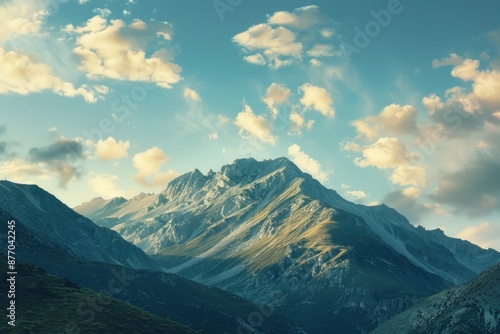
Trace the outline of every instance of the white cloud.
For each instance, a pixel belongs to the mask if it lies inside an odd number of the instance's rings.
[[[418,129],[416,120],[417,112],[413,106],[407,105],[402,106],[397,104],[391,104],[384,108],[379,115],[366,117],[365,118],[353,121],[352,124],[356,129],[358,133],[358,137],[364,137],[368,140],[376,139],[380,137],[382,132],[392,135],[409,134],[417,134],[419,130]]]
[[[270,66],[276,69],[280,67],[291,64],[289,57],[295,58],[299,58],[302,52],[303,45],[297,41],[294,33],[288,29],[281,27],[274,28],[266,24],[259,24],[251,27],[245,31],[234,36],[232,40],[247,52],[254,52],[253,56],[247,56],[245,60],[254,64],[262,65],[262,58],[258,55],[263,55]]]
[[[349,141],[348,141],[341,144],[341,149],[345,151],[349,151],[360,152],[362,151],[362,146],[357,143]]]
[[[333,20],[321,12],[318,6],[311,5],[294,9],[292,12],[284,11],[279,11],[268,16],[267,21],[251,26],[246,30],[234,36],[232,40],[241,50],[244,55],[244,60],[255,65],[266,65],[273,69],[300,63],[307,57],[331,57],[341,53],[330,43],[325,43],[326,38],[331,41],[334,36],[339,41],[343,38],[335,35],[335,31],[332,27]],[[311,63],[314,67],[319,64],[317,59]]]
[[[440,59],[435,59],[432,61],[432,65],[434,68],[438,68],[444,66],[453,65],[457,65],[463,62],[463,58],[454,53],[451,53],[449,57],[444,58]]]
[[[358,166],[363,167],[373,166],[382,169],[396,168],[404,164],[408,164],[409,159],[407,151],[406,145],[397,138],[393,137],[384,137],[381,138],[371,145],[364,147],[362,153],[364,158],[356,158],[354,163]]]
[[[184,90],[183,95],[186,99],[196,102],[200,102],[201,100],[201,99],[198,93],[194,90],[190,88],[186,87]]]
[[[77,88],[71,82],[66,82],[51,73],[51,69],[45,64],[39,63],[30,56],[20,53],[12,51],[7,52],[0,46],[0,94],[13,93],[24,95],[31,93],[40,92],[46,90],[51,90],[56,94],[68,97],[82,96],[88,103],[94,103],[99,100],[109,91],[106,86],[98,85],[91,86],[87,85],[83,85]]]
[[[2,22],[2,29],[0,29],[0,42],[6,41],[13,37],[18,36],[39,33],[46,17],[48,13],[43,7],[43,1],[27,0],[17,0],[15,1],[10,1],[4,2],[4,5],[0,6],[0,22]]]
[[[240,134],[245,133],[264,142],[274,145],[277,139],[272,133],[272,127],[265,117],[261,115],[256,115],[248,105],[245,105],[243,111],[239,112],[236,118],[235,123],[240,129]]]
[[[112,13],[110,9],[106,8],[95,8],[93,11],[93,13],[97,14],[102,17],[105,18],[109,17]]]
[[[123,13],[124,17],[125,16],[131,15],[131,11],[126,10],[124,9],[122,13]]]
[[[92,1],[90,0],[78,0],[79,4],[83,5],[84,4],[90,3]]]
[[[313,109],[319,112],[323,115],[327,117],[333,118],[335,115],[335,111],[333,107],[333,101],[329,94],[327,90],[321,87],[311,85],[307,83],[299,87],[299,91],[303,92],[303,97],[299,100],[303,106],[308,109]]]
[[[135,180],[144,186],[149,187],[159,186],[163,187],[172,179],[178,176],[180,174],[172,170],[168,170],[167,172],[161,172],[160,167],[169,159],[161,149],[157,147],[153,147],[145,151],[137,154],[133,158],[134,167],[138,170],[137,174],[135,176]]]
[[[312,57],[330,57],[334,55],[333,49],[333,45],[329,44],[315,44],[311,49],[307,51],[307,54]]]
[[[246,56],[245,55],[244,60],[251,64],[257,65],[261,65],[262,66],[268,64],[262,54],[259,53],[248,56]]]
[[[312,158],[304,152],[302,151],[300,145],[294,144],[288,147],[288,155],[293,162],[303,171],[312,175],[314,178],[323,183],[327,181],[329,174],[323,171],[320,163]]]
[[[171,55],[166,48],[157,50],[149,57],[146,56],[145,47],[152,41],[160,39],[167,40],[171,39],[172,26],[165,22],[152,22],[148,25],[144,22],[136,19],[127,26],[124,21],[118,19],[109,21],[99,16],[95,16],[87,21],[85,25],[76,28],[70,24],[64,28],[65,32],[77,35],[74,52],[80,59],[79,69],[85,72],[89,79],[98,80],[104,78],[119,80],[139,81],[155,83],[158,87],[169,88],[174,84],[181,80],[180,72],[182,70],[180,66],[171,62]]]
[[[116,197],[127,197],[132,195],[136,192],[132,190],[127,191],[119,188],[116,183],[119,181],[119,176],[107,173],[103,173],[89,178],[88,181],[90,188],[95,194],[104,198],[104,199],[108,199]]]
[[[363,191],[359,191],[360,190],[356,191],[348,191],[347,190],[346,195],[357,200],[361,200],[366,198],[369,196]]]
[[[218,139],[218,133],[216,132],[209,134],[208,138],[212,140],[214,140]]]
[[[320,30],[320,33],[322,37],[328,39],[334,36],[335,34],[335,30],[331,28],[324,28]]]
[[[304,128],[308,130],[309,131],[311,131],[315,122],[314,120],[310,120],[306,122],[303,116],[300,114],[294,111],[293,110],[290,114],[289,118],[292,123],[294,123],[294,127],[292,129],[300,134],[300,130]]]
[[[311,59],[309,62],[311,66],[316,67],[318,67],[322,65],[322,62],[316,59]]]
[[[403,193],[402,191],[403,195],[407,197],[416,198],[420,197],[421,193],[422,192],[420,188],[414,187],[409,187],[405,189],[404,188]]]
[[[277,106],[279,106],[283,104],[287,101],[289,96],[291,95],[291,91],[286,86],[275,83],[272,83],[267,89],[263,101],[271,111],[274,118],[276,118],[278,114]]]
[[[109,160],[116,160],[124,158],[128,156],[128,150],[130,146],[130,141],[116,141],[113,137],[109,137],[105,140],[99,140],[95,146],[96,154],[99,159],[104,161]]]
[[[320,10],[318,6],[312,5],[296,8],[293,12],[282,11],[276,12],[268,18],[268,23],[272,25],[279,25],[291,27],[300,30],[308,30],[316,26],[324,24],[328,22],[329,20]]]
[[[49,171],[44,167],[42,163],[31,163],[27,162],[23,159],[19,158],[14,158],[14,159],[1,162],[0,165],[0,173],[1,177],[9,180],[15,182],[24,183],[29,182],[33,182],[33,178],[49,178]]]
[[[500,72],[496,70],[484,71],[478,70],[480,64],[479,60],[465,59],[464,61],[453,68],[451,74],[455,77],[459,78],[465,81],[472,81],[472,94],[481,102],[491,107],[500,107]]]
[[[477,226],[471,226],[467,227],[461,231],[455,237],[467,240],[486,249],[491,247],[497,249],[495,250],[500,250],[500,224],[495,225],[487,221],[486,221]]]
[[[406,165],[402,165],[404,166],[399,166],[394,169],[390,179],[394,184],[398,184],[404,186],[416,186],[425,187],[427,184],[426,170],[424,166]],[[409,190],[406,190],[407,195],[413,192]]]

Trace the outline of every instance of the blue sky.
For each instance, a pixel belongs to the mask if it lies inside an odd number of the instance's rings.
[[[307,172],[352,201],[365,204],[387,203],[405,214],[413,224],[443,229],[449,235],[468,239],[485,247],[500,248],[500,129],[500,3],[489,1],[376,1],[228,1],[96,1],[19,0],[0,3],[0,177],[18,182],[37,183],[72,207],[94,197],[134,196],[140,192],[159,192],[171,178],[198,167],[203,173],[245,156],[265,159],[286,156]]]

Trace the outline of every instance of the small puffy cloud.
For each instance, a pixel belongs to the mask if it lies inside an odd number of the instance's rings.
[[[427,96],[422,99],[422,103],[427,110],[429,115],[432,116],[436,111],[437,110],[441,109],[445,106],[444,105],[440,97],[439,98],[436,94],[432,94],[428,96]]]
[[[302,132],[300,130],[304,128],[308,130],[309,131],[311,131],[315,122],[316,121],[312,120],[306,121],[302,115],[294,111],[293,110],[290,114],[289,119],[294,125],[291,129],[299,134]]]
[[[321,57],[330,57],[334,55],[333,49],[333,45],[327,44],[315,44],[311,49],[306,52],[309,56],[318,58]]]
[[[267,64],[267,63],[263,55],[259,53],[243,57],[244,60],[251,64],[263,66]]]
[[[262,58],[257,55],[262,55],[270,66],[276,69],[280,67],[291,64],[290,58],[299,58],[302,53],[303,45],[297,41],[294,33],[287,28],[281,27],[274,28],[267,24],[259,24],[251,27],[245,31],[234,36],[232,40],[238,45],[247,53],[252,52],[254,57],[244,59],[247,61],[256,64],[262,65]]]
[[[132,195],[133,191],[128,191],[121,189],[116,185],[119,180],[119,176],[107,173],[89,177],[88,182],[90,188],[95,194],[106,199],[117,197],[124,197],[130,195]]]
[[[376,127],[372,125],[372,120],[376,119],[373,117],[367,117],[367,118],[355,120],[350,124],[355,127],[357,134],[357,138],[365,137],[368,140],[373,140],[379,138],[381,134],[380,133]]]
[[[106,8],[95,8],[93,11],[93,13],[97,14],[102,17],[105,18],[109,17],[112,13],[110,9]]]
[[[179,174],[172,170],[165,172],[160,172],[160,167],[169,159],[161,149],[157,147],[153,147],[145,151],[137,154],[133,158],[133,162],[134,166],[138,171],[135,176],[135,180],[144,186],[149,187],[159,186],[163,187],[172,179],[178,176]]]
[[[71,82],[66,82],[60,78],[52,74],[48,65],[36,62],[36,60],[29,56],[24,54],[12,51],[6,51],[0,47],[0,94],[13,93],[23,95],[39,92],[47,90],[51,90],[56,94],[68,97],[82,96],[88,103],[93,103],[103,98],[104,95],[108,93],[109,89],[104,86],[95,86],[83,85],[77,89]]]
[[[329,39],[335,35],[335,30],[331,28],[324,28],[320,30],[320,35],[324,38]]]
[[[329,174],[323,171],[320,163],[312,158],[304,152],[302,151],[300,145],[294,144],[288,147],[288,157],[303,171],[312,175],[314,178],[323,183],[327,181]]]
[[[153,41],[171,41],[172,27],[168,22],[151,22],[147,24],[141,20],[135,19],[127,26],[123,20],[113,20],[109,21],[100,16],[95,16],[87,21],[84,25],[76,28],[70,24],[63,29],[66,33],[76,35],[76,46],[73,51],[80,60],[79,69],[86,73],[89,79],[98,80],[104,78],[119,80],[150,82],[155,83],[158,87],[169,88],[174,84],[181,80],[181,67],[171,61],[172,56],[167,49],[159,49],[153,52],[151,56],[146,56],[146,47]]]
[[[300,103],[307,109],[313,109],[319,112],[323,115],[327,117],[333,118],[335,115],[335,111],[333,107],[333,101],[329,94],[327,90],[321,87],[311,85],[307,83],[299,87],[299,91],[303,93],[303,97],[300,99]]]
[[[345,142],[344,141],[341,145],[341,149],[344,151],[348,151],[361,152],[362,150],[362,146],[357,143],[349,141]]]
[[[276,12],[268,18],[268,23],[272,25],[277,25],[286,26],[300,30],[308,30],[316,26],[322,25],[327,23],[331,20],[324,15],[320,10],[318,6],[313,5],[309,5],[295,9],[291,12],[283,11]]]
[[[128,150],[130,146],[130,141],[116,141],[113,137],[109,137],[104,140],[99,140],[95,146],[95,152],[98,158],[105,161],[110,160],[116,160],[128,157]]]
[[[267,119],[263,116],[254,114],[253,110],[247,105],[245,105],[243,110],[238,114],[234,123],[240,128],[240,135],[245,133],[252,137],[256,138],[264,142],[274,145],[277,139],[272,133],[272,126]]]
[[[368,197],[368,196],[364,191],[354,190],[352,191],[347,191],[346,194],[347,196],[356,200],[362,200]]]
[[[129,11],[125,9],[122,11],[122,14],[125,16],[131,15],[131,11]]]
[[[408,164],[409,158],[406,145],[397,138],[393,137],[385,137],[381,138],[371,145],[364,147],[362,151],[363,158],[356,158],[354,163],[358,166],[363,167],[373,166],[382,169],[396,168],[402,165]]]
[[[477,216],[500,211],[500,178],[498,177],[500,169],[500,163],[490,157],[484,156],[480,156],[472,162],[455,172],[442,172],[439,177],[436,192],[430,197],[438,202],[444,204],[451,205],[456,212],[464,212],[471,215]]]
[[[212,140],[214,140],[218,139],[218,133],[216,132],[209,134],[208,138]]]
[[[407,133],[414,134],[418,131],[416,123],[416,118],[417,114],[416,110],[413,106],[409,105],[402,106],[397,104],[391,104],[383,109],[379,116],[377,117],[377,121],[380,125],[382,130],[386,132],[392,134],[400,134]]]
[[[500,251],[500,224],[493,224],[488,221],[484,221],[484,222],[480,224],[475,226],[471,226],[467,227],[458,233],[455,237],[465,240],[467,240],[475,244],[480,246],[485,249],[493,248]]]
[[[358,133],[358,136],[366,138],[368,140],[376,139],[381,136],[382,132],[390,135],[411,134],[416,134],[419,132],[416,121],[417,111],[412,105],[406,105],[402,106],[397,104],[391,104],[384,108],[379,115],[366,117],[365,118],[353,121],[352,124],[356,129]]]
[[[452,53],[447,57],[440,59],[434,59],[432,62],[432,66],[435,68],[439,68],[439,67],[452,65],[455,66],[463,62],[463,58],[454,53]]]
[[[455,66],[452,70],[451,75],[464,81],[472,81],[472,95],[482,103],[489,107],[500,107],[500,71],[494,70],[487,70],[483,71],[479,70],[480,63],[479,60],[465,59],[463,62]]]
[[[185,99],[190,100],[196,102],[200,102],[201,100],[201,99],[198,93],[194,90],[188,87],[186,87],[183,92],[183,95]]]
[[[316,67],[318,67],[322,65],[322,62],[316,59],[311,59],[309,62],[311,66]]]
[[[291,95],[291,91],[286,86],[275,83],[272,83],[267,89],[263,101],[267,106],[271,110],[273,117],[277,117],[278,111],[277,107],[285,103],[290,95]]]
[[[406,188],[401,192],[407,197],[417,198],[420,197],[422,192],[420,188],[414,187],[409,187],[407,188]]]
[[[479,60],[466,59],[459,63],[452,69],[451,75],[454,77],[459,78],[465,81],[469,81],[473,80],[478,77],[479,73],[478,74],[478,69],[480,64]]]
[[[84,4],[90,3],[92,1],[90,0],[78,0],[79,4],[83,5]]]
[[[31,34],[35,34],[39,33],[46,17],[49,13],[43,8],[44,3],[40,1],[30,0],[18,0],[14,1],[3,1],[3,5],[0,6],[0,22],[2,22],[2,28],[0,31],[0,43],[14,37]]]

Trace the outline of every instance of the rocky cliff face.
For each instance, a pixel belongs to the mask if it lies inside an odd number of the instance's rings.
[[[422,300],[417,305],[394,317],[376,329],[373,333],[390,333],[394,332],[405,333],[447,334],[452,333],[500,333],[500,265],[497,265],[466,284],[442,292]]]

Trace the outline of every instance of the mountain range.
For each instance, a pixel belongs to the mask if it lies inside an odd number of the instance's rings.
[[[8,221],[15,220],[17,267],[25,269],[25,263],[33,264],[68,281],[70,285],[76,283],[112,298],[124,301],[151,313],[141,318],[152,318],[157,326],[150,329],[152,333],[165,333],[163,329],[172,319],[194,330],[178,328],[179,332],[197,332],[214,334],[231,333],[244,330],[253,333],[259,332],[285,334],[302,334],[306,333],[297,323],[284,317],[274,310],[273,305],[260,305],[228,292],[194,282],[176,275],[153,270],[160,267],[141,250],[124,240],[115,232],[98,226],[69,208],[49,193],[34,185],[17,184],[0,180],[0,219],[3,230],[7,230]],[[48,282],[50,293],[39,293],[37,286],[26,291],[26,285],[19,285],[26,309],[38,312],[36,317],[22,317],[20,333],[31,333],[23,325],[29,323],[30,327],[42,329],[33,333],[52,333],[64,331],[64,324],[59,320],[52,324],[45,320],[57,318],[60,313],[58,309],[61,297],[53,298],[54,294],[60,296],[60,281],[56,278],[41,276],[34,278]],[[73,313],[65,309],[64,316],[70,319],[88,333],[129,333],[125,330],[113,331],[110,326],[119,320],[101,319],[89,323],[79,313],[80,299],[69,304]],[[86,300],[96,300],[96,294],[71,290],[71,294],[76,293]],[[89,305],[104,310],[109,314],[108,301]],[[253,314],[266,315],[266,321],[262,323],[252,321]],[[32,309],[25,299],[34,298],[39,301],[39,307]],[[1,245],[7,245],[7,234],[1,233]],[[122,304],[113,302],[113,309],[123,309]],[[123,312],[137,315],[133,307]],[[159,321],[153,315],[163,317],[164,321]],[[58,330],[54,325],[62,325]],[[108,326],[105,332],[102,327]],[[141,261],[131,261],[137,258]],[[23,269],[21,275],[27,271]]]
[[[335,329],[344,333],[361,333],[370,331],[394,315],[413,305],[417,299],[470,280],[500,261],[500,254],[492,249],[485,250],[469,242],[448,237],[440,230],[428,231],[421,227],[416,227],[395,210],[384,205],[368,206],[351,203],[332,190],[326,188],[286,158],[258,161],[250,158],[237,160],[221,168],[218,172],[210,171],[205,175],[196,169],[169,182],[160,194],[141,194],[129,200],[118,198],[107,200],[96,198],[75,208],[77,212],[90,218],[97,224],[112,229],[152,257],[165,271],[226,290],[258,303],[265,304],[272,300],[277,311],[299,322],[309,333],[327,333]]]
[[[103,295],[114,300],[97,322],[79,324],[89,333],[114,332],[124,332],[111,314],[116,310],[123,310],[130,318],[151,319],[151,332],[165,332],[166,327],[180,332],[305,334],[326,333],[393,333],[453,333],[460,332],[497,333],[500,319],[500,299],[497,291],[500,254],[492,249],[485,250],[469,242],[448,237],[440,230],[429,231],[412,225],[405,217],[385,205],[367,206],[351,203],[332,190],[326,188],[285,158],[270,160],[241,159],[205,175],[197,169],[172,180],[160,194],[141,194],[131,199],[117,198],[107,200],[96,198],[72,210],[52,195],[37,186],[0,181],[0,218],[3,227],[10,220],[16,220],[17,260],[44,268],[50,276],[38,271],[28,275],[31,281],[41,282],[21,291],[22,298],[37,298],[40,304],[25,306],[34,317],[20,317],[22,324],[34,328],[52,328],[47,320],[57,316],[57,304],[64,300],[72,310],[79,305],[63,297],[65,293],[82,298],[100,299]],[[138,323],[131,319],[130,328],[136,328]],[[95,293],[82,290],[80,286],[92,289]],[[2,234],[2,244],[6,244],[6,235]],[[65,312],[64,317],[73,317],[71,312]],[[137,307],[149,313],[139,313]]]

